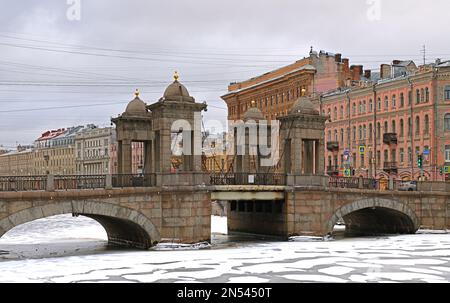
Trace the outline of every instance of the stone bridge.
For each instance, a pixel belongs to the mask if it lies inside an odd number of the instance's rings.
[[[82,215],[93,219],[100,223],[106,231],[110,245],[146,249],[161,241],[192,243],[210,240],[211,230],[211,201],[226,201],[229,231],[278,236],[285,239],[294,235],[325,236],[333,233],[333,228],[339,220],[344,220],[346,227],[346,232],[353,235],[406,234],[414,233],[421,227],[431,229],[449,229],[450,191],[422,191],[416,192],[382,191],[311,186],[222,186],[201,185],[197,186],[153,187],[138,187],[103,189],[41,191],[0,192],[0,236],[16,226],[38,219],[63,214]]]
[[[94,219],[103,226],[106,231],[110,245],[146,249],[163,240],[187,243],[193,243],[210,240],[211,205],[209,195],[204,188],[188,187],[180,187],[175,188],[157,188],[153,187],[82,190],[5,192],[0,194],[0,236],[16,226],[35,220],[55,215],[66,214],[81,215]]]

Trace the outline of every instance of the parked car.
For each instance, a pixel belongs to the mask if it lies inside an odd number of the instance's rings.
[[[399,191],[417,191],[417,182],[415,181],[403,181],[399,183],[398,188]]]

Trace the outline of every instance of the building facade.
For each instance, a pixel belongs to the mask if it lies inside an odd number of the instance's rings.
[[[389,66],[383,65],[381,69],[381,79],[367,83],[361,87],[344,88],[322,95],[315,100],[323,114],[329,118],[326,127],[326,149],[325,158],[328,175],[354,175],[366,177],[374,177],[386,180],[391,177],[404,180],[442,180],[446,177],[440,173],[443,167],[450,165],[450,62],[440,62],[415,68],[410,64],[404,64],[405,70],[399,74],[393,71],[400,61],[395,61]],[[421,158],[422,167],[418,167]]]
[[[28,176],[34,174],[33,165],[33,151],[31,146],[18,146],[16,150],[12,151],[4,152],[0,155],[0,176],[10,175],[13,176]]]
[[[294,63],[278,69],[239,83],[231,83],[228,87],[228,93],[221,97],[227,103],[228,109],[228,119],[232,121],[242,119],[243,115],[248,109],[252,107],[252,102],[255,102],[257,107],[269,121],[281,116],[285,116],[290,110],[294,102],[301,96],[310,96],[335,89],[343,86],[350,81],[359,81],[363,73],[363,66],[353,66],[349,67],[349,59],[343,58],[341,54],[334,54],[322,51],[318,53],[311,49],[309,56]]]
[[[75,153],[76,173],[83,175],[112,174],[116,173],[117,168],[111,160],[117,158],[112,155],[116,151],[113,147],[116,143],[115,136],[115,132],[112,127],[100,128],[93,127],[76,134],[75,141]]]

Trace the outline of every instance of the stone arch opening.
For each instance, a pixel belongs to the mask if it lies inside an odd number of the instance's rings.
[[[19,211],[0,220],[0,237],[13,228],[22,224],[36,220],[57,215],[70,214],[85,216],[93,219],[103,226],[108,236],[108,244],[112,246],[142,249],[147,249],[156,244],[160,241],[160,235],[157,229],[151,221],[143,214],[135,210],[108,203],[80,201],[56,203],[33,207]]]
[[[419,220],[411,208],[404,204],[393,200],[381,199],[373,198],[375,199],[367,199],[350,203],[338,209],[328,223],[327,228],[330,234],[333,233],[334,226],[341,217],[345,224],[345,234],[352,236],[367,236],[387,234],[414,234],[419,228]]]

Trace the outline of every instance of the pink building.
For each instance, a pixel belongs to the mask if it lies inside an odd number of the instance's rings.
[[[359,176],[386,179],[390,177],[406,180],[416,179],[442,180],[446,177],[439,172],[446,166],[450,166],[450,61],[423,66],[417,69],[412,61],[394,61],[392,65],[382,65],[379,81],[361,81],[358,87],[351,87],[324,94],[319,99],[319,105],[322,113],[330,117],[326,127],[326,145],[325,159],[328,175],[342,175],[349,173]],[[418,167],[419,157],[423,159],[423,169]]]

